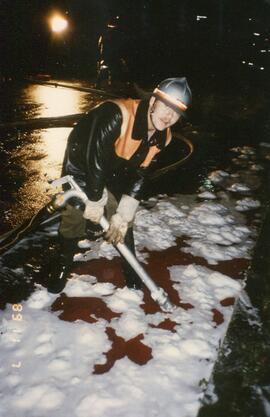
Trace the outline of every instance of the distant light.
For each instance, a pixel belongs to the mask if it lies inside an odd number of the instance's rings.
[[[253,66],[255,64],[251,62],[248,62],[249,67],[250,66]]]
[[[68,21],[63,17],[60,15],[55,15],[51,18],[50,22],[51,28],[53,32],[58,33],[62,32],[66,29],[68,25]]]
[[[255,46],[257,44],[254,43],[251,45]]]
[[[207,16],[201,15],[197,15],[196,20],[199,21],[202,19],[207,19]]]
[[[119,17],[121,16],[117,15],[116,16],[115,15],[107,25],[108,28],[113,28],[111,29],[117,28],[118,24],[118,22],[115,22],[121,18]]]
[[[252,21],[252,18],[247,19],[250,21]]]
[[[260,67],[260,70],[264,70],[264,67]]]
[[[246,64],[246,61],[242,61],[243,64]]]
[[[266,53],[266,50],[263,49],[259,51],[262,53]]]
[[[254,36],[260,36],[260,33],[254,32],[256,33],[253,33]]]

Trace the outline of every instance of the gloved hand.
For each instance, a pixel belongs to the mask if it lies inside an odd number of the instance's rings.
[[[104,213],[104,207],[102,206],[98,206],[94,205],[92,201],[88,201],[85,206],[85,209],[83,215],[84,218],[91,221],[91,222],[99,224],[100,220]]]
[[[106,239],[107,239],[109,243],[115,244],[119,243],[123,243],[128,227],[128,222],[124,220],[120,214],[119,213],[115,213],[111,218],[109,228],[106,234]]]
[[[104,212],[104,206],[106,205],[108,197],[108,194],[106,189],[105,188],[101,199],[97,201],[94,201],[88,200],[85,205],[85,209],[83,215],[84,218],[93,222],[94,223],[99,223],[102,216],[103,216]]]
[[[110,224],[109,228],[106,234],[106,237],[109,242],[115,244],[119,243],[123,243],[128,227],[128,223],[133,220],[138,206],[139,205],[139,201],[127,195],[123,195],[120,201],[117,209],[115,214],[111,217]]]

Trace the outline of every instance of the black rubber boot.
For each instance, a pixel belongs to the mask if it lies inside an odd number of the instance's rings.
[[[49,267],[48,276],[48,283],[47,288],[50,293],[60,293],[65,287],[69,273],[70,273],[73,262],[73,258],[78,249],[78,243],[79,239],[66,239],[59,235],[60,247],[60,251],[56,254],[55,259],[52,260]]]
[[[133,289],[142,289],[143,285],[142,281],[140,278],[134,270],[125,259],[121,256],[122,262],[122,269],[124,273],[127,287]],[[129,228],[125,237],[124,244],[129,248],[132,253],[136,256],[135,249],[134,238],[133,233],[133,229]]]

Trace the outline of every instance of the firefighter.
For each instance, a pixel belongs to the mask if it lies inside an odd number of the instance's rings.
[[[68,139],[62,170],[62,175],[72,175],[89,199],[86,205],[82,207],[80,202],[75,200],[70,202],[62,213],[59,231],[60,253],[49,274],[48,291],[56,293],[61,292],[65,286],[72,265],[74,253],[78,250],[77,245],[78,241],[86,237],[93,239],[102,232],[98,225],[103,213],[109,218],[110,226],[105,238],[113,245],[123,241],[135,255],[135,251],[132,224],[146,185],[148,175],[153,169],[156,157],[170,142],[172,138],[171,128],[185,113],[191,103],[192,96],[186,77],[166,79],[157,86],[148,100],[132,99],[119,99],[106,101],[92,109],[86,114],[72,130]],[[129,288],[140,289],[142,284],[140,279],[123,258],[122,260],[123,270],[126,280],[126,284]]]

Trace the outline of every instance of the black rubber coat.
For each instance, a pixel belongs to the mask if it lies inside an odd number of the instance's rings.
[[[121,132],[122,120],[122,114],[118,105],[109,100],[94,108],[81,119],[78,124],[74,127],[69,136],[63,166],[62,175],[72,175],[91,201],[98,201],[102,196],[103,190],[105,186],[119,199],[122,194],[127,194],[139,200],[142,198],[147,179],[147,174],[152,171],[154,164],[154,159],[149,167],[145,168],[140,167],[148,151],[150,146],[155,145],[161,149],[165,146],[166,136],[166,132],[156,132],[149,141],[147,137],[147,112],[149,103],[146,101],[141,101],[138,107],[135,120],[134,127],[142,140],[138,149],[130,160],[126,160],[116,155],[114,145],[115,141],[119,138]]]

